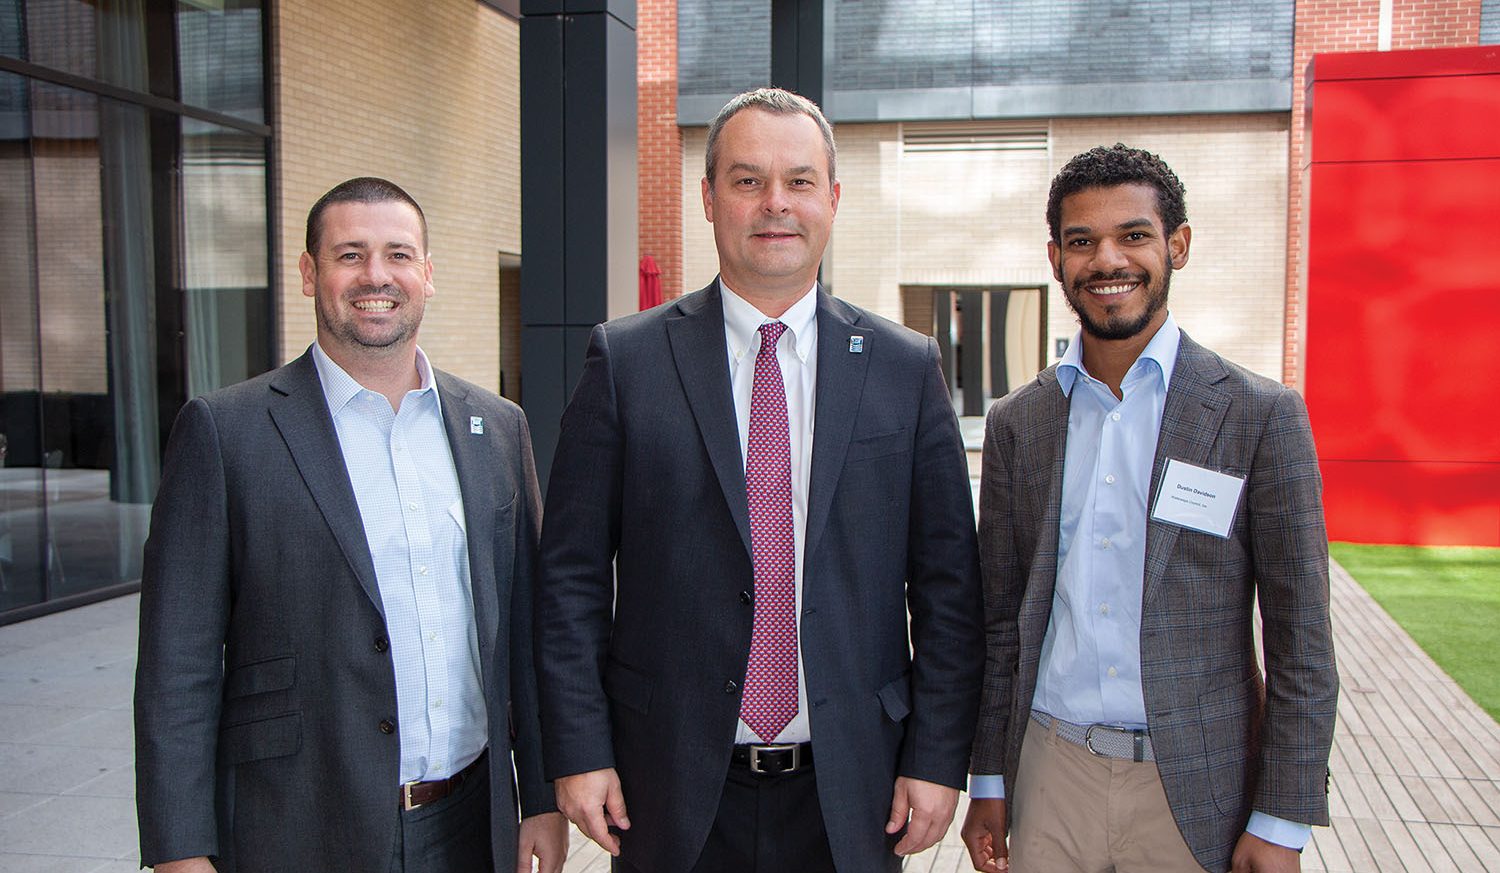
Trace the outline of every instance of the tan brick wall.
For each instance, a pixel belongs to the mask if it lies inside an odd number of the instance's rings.
[[[519,24],[475,0],[433,0],[424,4],[386,0],[288,0],[275,4],[273,78],[277,96],[276,138],[279,194],[277,270],[281,283],[282,359],[298,355],[315,336],[311,303],[303,296],[297,268],[308,207],[330,187],[351,176],[381,175],[403,186],[421,203],[428,218],[437,292],[428,307],[420,339],[436,365],[495,390],[500,386],[498,252],[520,253],[519,168]]]
[[[1173,169],[1185,185],[1189,222],[1193,230],[1189,265],[1173,275],[1170,307],[1179,325],[1199,341],[1232,360],[1271,378],[1282,378],[1284,282],[1286,260],[1287,116],[1279,114],[1056,120],[1052,126],[1053,173],[1077,152],[1118,141],[1158,153]],[[1048,302],[1049,338],[1072,335],[1077,325],[1054,282]],[[1036,205],[1037,218],[1044,221],[1044,200]]]
[[[1277,379],[1281,374],[1286,251],[1287,118],[1281,114],[1053,120],[1036,124],[1050,130],[1050,150],[902,153],[900,124],[838,125],[842,199],[824,272],[838,296],[897,321],[904,320],[901,286],[962,285],[1046,286],[1047,353],[1054,337],[1070,337],[1077,326],[1050,274],[1046,258],[1045,197],[1052,176],[1070,156],[1093,146],[1121,141],[1157,152],[1178,172],[1188,189],[1189,214],[1194,233],[1190,265],[1173,277],[1172,308],[1180,324],[1196,338],[1243,365]],[[703,220],[698,188],[705,131],[691,128],[685,132],[683,175],[684,254],[690,290],[712,278],[716,265],[710,226]]]

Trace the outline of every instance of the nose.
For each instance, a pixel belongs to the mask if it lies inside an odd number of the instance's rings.
[[[762,208],[769,214],[778,215],[788,212],[790,204],[785,191],[780,185],[772,184],[766,186],[762,204]]]
[[[1111,240],[1106,239],[1100,241],[1094,250],[1090,265],[1094,271],[1107,273],[1123,269],[1129,265],[1129,261],[1125,256],[1121,247]]]
[[[376,287],[382,287],[389,283],[391,273],[384,258],[379,256],[372,256],[364,260],[363,278],[367,284]]]

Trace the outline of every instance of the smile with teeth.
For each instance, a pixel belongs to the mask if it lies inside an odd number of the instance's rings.
[[[1099,296],[1112,296],[1124,294],[1132,290],[1137,287],[1138,283],[1134,282],[1092,287],[1088,289],[1092,294]]]
[[[356,301],[352,305],[357,309],[368,312],[385,312],[394,309],[396,304],[393,300],[365,300],[363,301]]]

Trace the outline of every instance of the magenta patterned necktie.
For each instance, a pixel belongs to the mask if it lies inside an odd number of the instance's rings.
[[[756,360],[750,410],[746,470],[754,581],[754,613],[751,645],[740,716],[762,741],[773,742],[798,711],[797,632],[795,617],[795,565],[788,414],[783,378],[776,352],[777,341],[787,327],[778,321],[761,325],[761,345]]]

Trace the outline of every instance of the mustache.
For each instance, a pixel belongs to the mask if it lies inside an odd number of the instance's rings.
[[[367,285],[350,289],[343,295],[347,301],[363,297],[377,296],[387,298],[402,304],[407,301],[407,295],[399,286],[391,284],[381,286]]]

